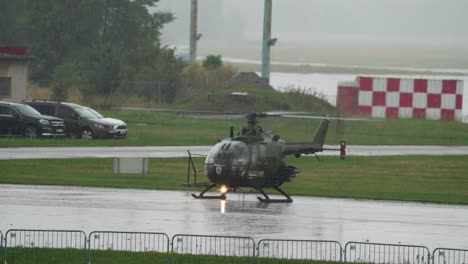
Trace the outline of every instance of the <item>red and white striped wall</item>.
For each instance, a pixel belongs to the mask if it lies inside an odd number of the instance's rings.
[[[463,88],[463,82],[458,80],[405,79],[399,78],[367,77],[359,76],[356,79],[355,85],[339,84],[338,89],[337,104],[344,113],[351,114],[357,114],[379,118],[422,118],[438,120],[440,119],[451,120],[462,120],[462,114]]]

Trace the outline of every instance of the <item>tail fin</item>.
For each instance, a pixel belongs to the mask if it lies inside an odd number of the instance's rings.
[[[315,145],[316,144],[322,146],[324,144],[328,128],[329,120],[327,119],[323,119],[321,122],[319,127],[317,131],[313,140],[313,144]]]

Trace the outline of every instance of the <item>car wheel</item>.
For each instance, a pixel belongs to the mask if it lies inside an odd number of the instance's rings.
[[[86,140],[90,140],[94,138],[93,131],[90,129],[86,128],[82,130],[81,135],[81,139]]]
[[[25,131],[25,136],[28,138],[37,138],[38,136],[38,132],[37,128],[36,128],[33,126],[28,126]]]

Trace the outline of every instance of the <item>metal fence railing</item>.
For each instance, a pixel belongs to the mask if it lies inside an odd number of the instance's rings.
[[[356,262],[365,263],[407,264],[413,263],[422,264],[430,264],[430,252],[428,248],[423,246],[406,245],[398,244],[384,244],[376,243],[354,242],[348,242],[345,246],[344,261],[350,263]]]
[[[466,249],[461,249],[441,248],[436,248],[433,252],[432,256],[433,260],[433,264],[467,264],[468,262],[468,250]]]
[[[258,263],[270,263],[272,259],[279,260],[277,259],[286,260],[310,260],[324,262],[341,262],[342,252],[342,247],[340,243],[336,241],[303,240],[285,240],[263,239],[258,242],[257,251]]]
[[[0,230],[0,263],[4,263],[4,261],[3,254],[4,256],[3,245],[4,241],[3,237],[3,234]]]
[[[255,260],[255,242],[252,238],[248,237],[218,236],[176,234],[172,239],[172,257],[173,263],[203,263],[205,256],[216,257],[218,263],[225,262],[229,264],[232,257],[240,257],[245,262],[253,263]]]
[[[75,230],[42,230],[12,229],[3,234],[0,230],[0,263],[157,263],[310,263],[363,263],[408,264],[412,263],[421,264],[468,264],[468,249],[437,248],[431,253],[427,247],[411,245],[358,242],[347,242],[344,249],[338,241],[315,240],[260,239],[256,245],[254,238],[246,237],[177,234],[170,239],[166,233],[137,232],[93,231],[87,236],[83,231]]]
[[[91,263],[102,263],[100,260],[117,256],[120,262],[125,263],[135,262],[136,263],[159,263],[168,260],[170,244],[169,237],[163,233],[141,232],[127,232],[105,231],[95,231],[90,234],[88,239],[89,259]]]
[[[70,263],[83,263],[87,259],[86,252],[86,235],[83,231],[73,230],[36,230],[15,229],[6,231],[4,242],[4,259],[5,263],[46,263],[52,259],[59,259],[63,262]]]

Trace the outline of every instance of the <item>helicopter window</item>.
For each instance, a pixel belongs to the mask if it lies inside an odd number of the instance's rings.
[[[237,155],[233,156],[232,162],[232,165],[237,166],[245,166],[248,164],[249,160],[250,152],[248,147],[245,143],[239,142],[232,142],[231,147],[231,151]]]
[[[223,150],[226,145],[226,143],[225,143],[221,146],[221,150]]]
[[[229,150],[229,149],[231,145],[231,143],[229,143],[226,148],[226,151]]]

